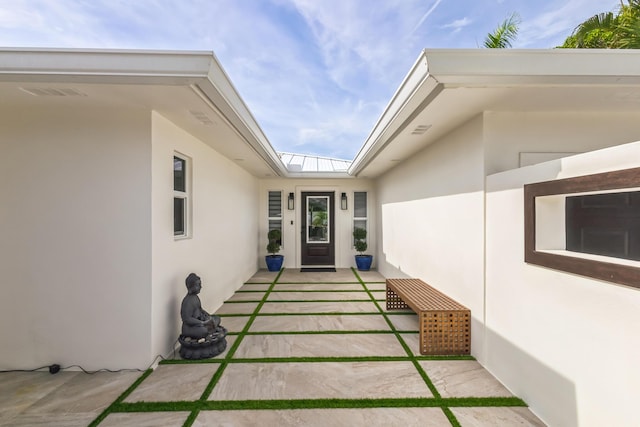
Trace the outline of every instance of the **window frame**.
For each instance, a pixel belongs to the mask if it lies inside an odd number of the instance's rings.
[[[278,242],[283,250],[284,248],[284,238],[283,233],[284,215],[283,202],[284,190],[267,190],[267,234],[269,233],[272,221],[280,221],[280,228],[279,228],[281,236]],[[270,216],[270,209],[271,193],[280,193],[280,216]]]
[[[192,165],[191,158],[178,152],[173,152],[174,166],[173,170],[174,182],[173,191],[174,213],[174,235],[173,233],[174,240],[181,240],[190,238],[192,236],[191,205],[192,200],[191,193],[191,173]],[[175,180],[175,165],[176,159],[177,159],[183,162],[184,172],[184,191],[176,189]],[[176,234],[175,219],[175,202],[177,198],[183,200],[182,227],[184,232]]]
[[[536,250],[536,198],[545,196],[562,195],[573,195],[577,193],[602,192],[640,187],[640,167],[622,170],[595,174],[529,184],[524,185],[524,261],[529,264],[537,265],[613,283],[640,288],[640,268],[615,262],[618,258],[608,257],[603,257],[613,262],[602,261],[581,257],[579,252],[568,252],[577,256],[562,255]]]
[[[369,220],[368,214],[369,210],[368,206],[369,202],[368,193],[367,191],[353,191],[353,206],[352,229],[352,236],[356,226],[356,221],[365,221],[365,227],[364,227],[367,232],[367,236],[364,241],[368,244],[369,238]],[[361,193],[365,195],[365,217],[360,217],[356,216],[356,193]],[[352,237],[352,247],[355,247],[355,238]]]

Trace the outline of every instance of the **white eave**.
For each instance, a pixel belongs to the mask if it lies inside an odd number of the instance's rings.
[[[257,177],[342,178],[352,176],[372,178],[384,173],[465,122],[486,111],[637,111],[640,100],[640,50],[582,50],[440,49],[423,51],[384,111],[357,155],[346,171],[336,169],[320,158],[315,158],[316,163],[325,162],[313,171],[293,170],[282,162],[212,52],[49,49],[18,49],[0,49],[0,106],[29,108],[36,105],[54,109],[56,105],[125,107],[144,108],[158,112]],[[57,92],[83,95],[40,98],[35,93]]]
[[[564,49],[542,50],[488,49],[436,49],[423,51],[382,114],[349,169],[351,176],[376,177],[390,169],[471,118],[486,111],[636,111],[640,97],[640,50],[618,50]]]
[[[28,102],[19,99],[14,89],[43,85],[59,88],[65,85],[89,89],[91,101],[97,103],[113,102],[111,93],[121,86],[128,88],[129,95],[126,90],[118,92],[129,104],[143,105],[162,114],[256,176],[286,176],[288,172],[212,52],[190,52],[122,50],[32,49],[17,49],[0,49],[0,83],[1,105],[13,102]],[[240,144],[218,138],[219,134],[239,138]]]

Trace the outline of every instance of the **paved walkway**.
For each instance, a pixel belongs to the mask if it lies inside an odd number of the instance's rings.
[[[89,375],[75,372],[2,374],[0,386],[0,425],[84,426],[90,424],[104,426],[467,426],[540,426],[544,425],[514,396],[470,357],[437,359],[421,356],[418,351],[418,317],[410,311],[387,313],[384,309],[384,278],[375,272],[360,272],[344,269],[334,273],[302,273],[296,270],[286,270],[281,274],[260,271],[217,311],[229,332],[227,351],[215,358],[202,361],[166,361],[148,373],[104,373]]]

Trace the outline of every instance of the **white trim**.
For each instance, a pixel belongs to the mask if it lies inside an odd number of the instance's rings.
[[[173,154],[173,158],[177,158],[184,161],[184,166],[185,192],[173,189],[173,202],[177,198],[184,200],[183,215],[184,225],[183,223],[184,232],[181,234],[175,234],[175,222],[174,225],[174,240],[180,240],[192,238],[193,233],[192,195],[192,158],[174,150]],[[172,177],[176,170],[172,168]],[[174,223],[175,221],[175,211],[174,213]]]

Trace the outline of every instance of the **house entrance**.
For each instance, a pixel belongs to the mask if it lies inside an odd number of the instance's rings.
[[[301,262],[303,267],[314,266],[335,266],[335,234],[334,207],[335,192],[303,192],[301,197],[302,201],[301,218],[302,230],[301,243]]]

